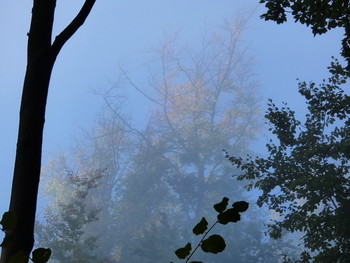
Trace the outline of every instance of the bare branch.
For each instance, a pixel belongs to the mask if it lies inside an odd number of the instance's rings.
[[[135,84],[130,78],[127,72],[121,67],[120,68],[120,69],[128,82],[132,87],[146,98],[152,102],[158,105],[162,106],[159,102],[148,95]]]
[[[115,116],[122,121],[123,124],[132,132],[139,135],[147,144],[152,145],[152,144],[144,134],[140,131],[134,128],[114,109],[111,104],[108,100],[106,96],[103,96],[103,98],[108,108],[114,115]]]
[[[175,129],[168,115],[168,111],[167,107],[168,103],[168,89],[169,91],[168,83],[166,77],[166,73],[164,55],[164,50],[161,57],[162,72],[164,89],[165,89],[164,100],[164,105],[162,105],[165,118],[173,134],[177,139],[178,142],[184,147],[183,137],[182,139],[181,137]]]

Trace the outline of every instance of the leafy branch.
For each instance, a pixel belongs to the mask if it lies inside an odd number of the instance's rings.
[[[232,208],[227,209],[229,198],[224,197],[221,202],[214,205],[214,209],[218,212],[217,220],[208,230],[208,223],[204,216],[201,220],[193,229],[192,232],[196,235],[203,235],[203,236],[193,251],[192,250],[192,244],[189,242],[183,247],[176,250],[175,252],[176,256],[180,259],[186,260],[185,263],[204,263],[201,261],[193,261],[189,262],[189,261],[200,246],[205,253],[212,253],[216,254],[222,252],[226,247],[226,243],[223,237],[217,234],[212,235],[205,239],[211,230],[219,223],[225,225],[230,222],[234,223],[240,221],[240,213],[244,212],[248,209],[249,205],[247,202],[243,201],[235,202],[232,204]]]

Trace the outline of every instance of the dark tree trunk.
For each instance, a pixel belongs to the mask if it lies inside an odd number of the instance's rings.
[[[26,256],[23,262],[27,262],[34,243],[34,227],[38,189],[40,176],[42,143],[46,104],[49,85],[52,69],[57,56],[59,52],[65,43],[76,31],[84,22],[93,7],[95,0],[86,0],[82,8],[74,20],[56,37],[55,41],[51,44],[53,22],[56,0],[34,0],[33,4],[31,25],[28,37],[27,66],[22,95],[17,146],[14,173],[9,211],[15,215],[17,222],[13,229],[6,231],[6,238],[11,242],[6,242],[2,248],[1,258],[0,263],[8,263],[12,256],[19,253],[23,253]]]

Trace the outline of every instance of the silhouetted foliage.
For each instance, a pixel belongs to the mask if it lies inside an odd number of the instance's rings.
[[[311,0],[260,0],[260,3],[266,3],[265,5],[268,11],[260,17],[266,20],[271,20],[275,21],[279,24],[287,21],[288,13],[291,13],[295,21],[305,25],[310,26],[314,35],[326,33],[328,31],[335,28],[344,28],[344,37],[342,41],[342,49],[341,54],[348,61],[347,71],[350,71],[350,4],[348,0],[317,0],[319,1]]]
[[[233,222],[234,223],[240,220],[240,213],[244,212],[248,209],[249,205],[247,202],[243,201],[236,202],[232,204],[232,208],[227,209],[229,199],[225,196],[220,203],[214,205],[214,209],[218,212],[217,220],[208,230],[208,223],[204,216],[201,220],[193,229],[193,233],[196,235],[203,235],[198,244],[192,251],[192,245],[189,241],[185,247],[180,248],[175,251],[176,256],[180,259],[186,259],[185,263],[189,262],[189,261],[199,247],[206,253],[211,253],[216,254],[224,251],[226,247],[226,243],[224,239],[221,235],[215,234],[210,236],[206,238],[210,231],[214,228],[217,223],[225,225],[229,222]],[[202,261],[190,261],[193,262],[202,263]]]
[[[299,92],[306,100],[308,107],[308,111],[303,122],[296,119],[295,114],[285,103],[283,107],[278,107],[270,100],[266,118],[271,126],[270,131],[277,136],[277,141],[271,140],[267,143],[268,157],[254,157],[250,155],[245,158],[239,158],[226,155],[232,163],[243,170],[243,174],[238,176],[238,180],[251,180],[248,189],[257,188],[262,191],[257,203],[261,208],[264,204],[277,213],[278,217],[269,227],[270,237],[278,239],[284,230],[293,232],[298,231],[303,233],[302,239],[306,249],[301,255],[302,262],[350,262],[350,233],[349,229],[350,221],[350,182],[349,177],[350,161],[350,97],[342,87],[346,84],[348,78],[346,73],[336,60],[330,68],[331,77],[318,86],[312,82],[308,83],[299,82]]]

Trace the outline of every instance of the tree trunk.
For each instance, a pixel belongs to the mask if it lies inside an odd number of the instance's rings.
[[[56,0],[34,0],[33,4],[31,25],[28,37],[27,66],[22,95],[16,155],[9,211],[15,215],[17,221],[13,229],[6,231],[6,237],[9,241],[2,246],[2,250],[0,263],[8,263],[12,256],[21,253],[25,256],[23,262],[28,262],[29,256],[34,244],[34,227],[38,189],[40,176],[42,143],[46,104],[49,85],[52,69],[57,56],[59,52],[65,43],[76,31],[84,22],[93,7],[95,0],[86,0],[82,8],[79,13],[75,18],[56,38],[53,44],[51,44],[53,22]]]

